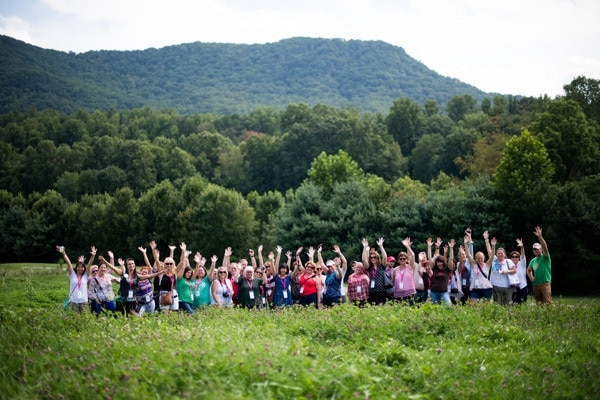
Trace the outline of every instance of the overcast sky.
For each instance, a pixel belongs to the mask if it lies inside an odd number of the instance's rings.
[[[380,40],[403,48],[408,54],[439,74],[461,80],[487,92],[532,96],[563,94],[563,86],[579,75],[600,80],[600,0],[594,0],[305,0],[22,0],[0,0],[0,33],[43,48],[65,51],[83,52],[91,50],[139,50],[193,42],[246,43],[266,43],[292,37],[335,38],[369,40]]]

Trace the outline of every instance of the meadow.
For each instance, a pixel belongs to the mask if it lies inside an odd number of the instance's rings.
[[[447,307],[426,304],[415,308],[393,304],[362,309],[349,305],[323,310],[294,307],[282,310],[205,309],[193,315],[148,315],[142,318],[95,317],[88,313],[80,315],[62,310],[62,302],[68,294],[68,278],[60,266],[51,264],[0,264],[0,399],[169,399],[173,398],[240,399],[516,399],[587,399],[600,397],[600,300],[584,298],[570,299],[556,298],[555,306],[547,307],[530,304],[517,307],[501,307],[493,304]]]

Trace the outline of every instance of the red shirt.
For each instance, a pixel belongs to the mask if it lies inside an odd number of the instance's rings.
[[[316,276],[312,275],[309,277],[306,276],[306,274],[302,274],[299,279],[299,286],[302,291],[301,294],[303,296],[312,295],[317,293],[317,289],[316,284],[315,277]]]

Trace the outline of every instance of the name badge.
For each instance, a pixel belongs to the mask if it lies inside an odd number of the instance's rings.
[[[249,296],[251,300],[254,300],[255,298],[254,293],[251,289],[251,291],[249,291]]]
[[[403,282],[399,282],[398,287],[400,290],[404,289],[404,285]]]
[[[462,279],[462,284],[464,287],[467,283],[467,280],[466,279]]]
[[[372,289],[375,288],[375,282],[373,279],[371,282],[371,286],[370,286]]]
[[[299,293],[302,294],[303,294],[304,290],[304,287],[301,287]]]
[[[418,283],[419,281],[419,285],[423,285],[424,283],[423,279],[424,278],[420,277]]]
[[[362,286],[357,286],[356,291],[358,294],[362,293]]]
[[[287,290],[283,292],[283,298],[286,299],[288,298],[288,295]]]
[[[133,290],[129,290],[127,298],[129,300],[133,300],[134,294],[133,295]]]

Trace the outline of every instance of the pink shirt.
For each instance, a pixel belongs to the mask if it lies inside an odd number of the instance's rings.
[[[414,277],[413,272],[407,265],[403,267],[398,267],[394,268],[393,272],[394,288],[394,298],[401,298],[406,297],[412,295],[416,293]]]

